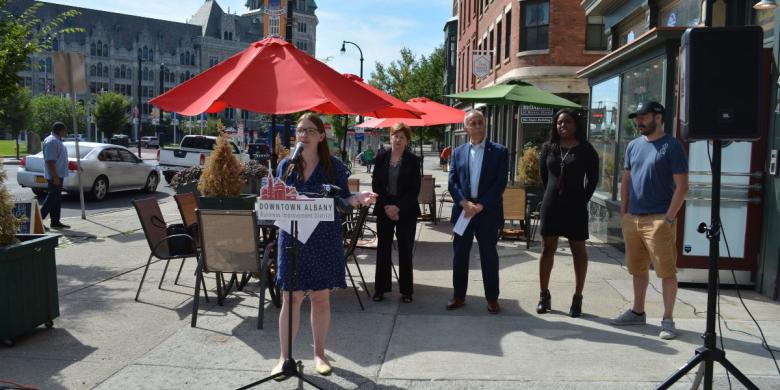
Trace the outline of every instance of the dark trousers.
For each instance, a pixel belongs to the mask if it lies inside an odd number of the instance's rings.
[[[41,206],[41,210],[42,218],[45,219],[50,213],[51,217],[51,223],[56,225],[60,223],[61,207],[61,195],[62,187],[53,185],[53,180],[49,179],[47,186],[47,195]],[[60,183],[63,184],[63,178],[60,178]]]
[[[454,294],[455,298],[465,299],[468,286],[468,279],[470,252],[475,235],[479,246],[482,274],[486,300],[497,300],[499,295],[499,276],[497,247],[498,237],[498,226],[493,220],[486,220],[481,214],[472,218],[463,235],[454,234],[453,280]]]
[[[399,290],[402,295],[413,295],[413,249],[417,223],[416,219],[393,221],[381,214],[377,219],[377,230],[378,242],[376,272],[375,279],[376,283],[375,288],[377,294],[392,291],[391,283],[392,273],[391,269],[392,263],[392,245],[394,232],[398,243],[399,261]]]

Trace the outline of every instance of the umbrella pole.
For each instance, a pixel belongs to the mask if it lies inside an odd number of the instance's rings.
[[[420,166],[421,172],[421,177],[424,173],[424,163],[423,144],[423,131],[424,127],[420,127],[420,156],[421,162]]]
[[[271,118],[271,127],[270,131],[271,137],[271,156],[272,166],[275,171],[278,162],[277,157],[276,142],[276,115],[272,113]]]

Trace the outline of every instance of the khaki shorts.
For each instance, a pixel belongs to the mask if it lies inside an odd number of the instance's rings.
[[[650,263],[652,262],[656,275],[660,278],[675,276],[677,270],[676,263],[677,258],[676,235],[676,221],[670,225],[664,219],[664,214],[638,215],[625,214],[622,218],[622,229],[626,250],[626,264],[630,274],[635,275],[647,272]]]

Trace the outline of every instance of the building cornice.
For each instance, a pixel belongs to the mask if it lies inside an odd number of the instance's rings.
[[[577,76],[581,78],[588,78],[609,68],[616,66],[620,63],[630,58],[634,58],[642,53],[646,52],[659,46],[670,40],[676,40],[679,42],[680,38],[688,27],[657,27],[648,31],[641,35],[633,41],[621,47],[582,69],[577,72]]]
[[[585,12],[586,15],[591,16],[591,15],[600,16],[622,4],[624,2],[620,0],[581,0],[581,6]]]

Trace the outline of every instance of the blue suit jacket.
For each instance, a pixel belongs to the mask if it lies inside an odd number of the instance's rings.
[[[497,226],[503,224],[503,193],[507,184],[508,168],[508,154],[505,146],[486,140],[485,149],[480,176],[479,187],[477,193],[478,202],[484,206],[484,210],[479,214],[489,221],[494,222]],[[454,202],[451,219],[454,225],[462,210],[460,204],[463,199],[469,198],[471,194],[469,168],[469,158],[470,142],[459,146],[453,151],[450,162],[448,188]]]

